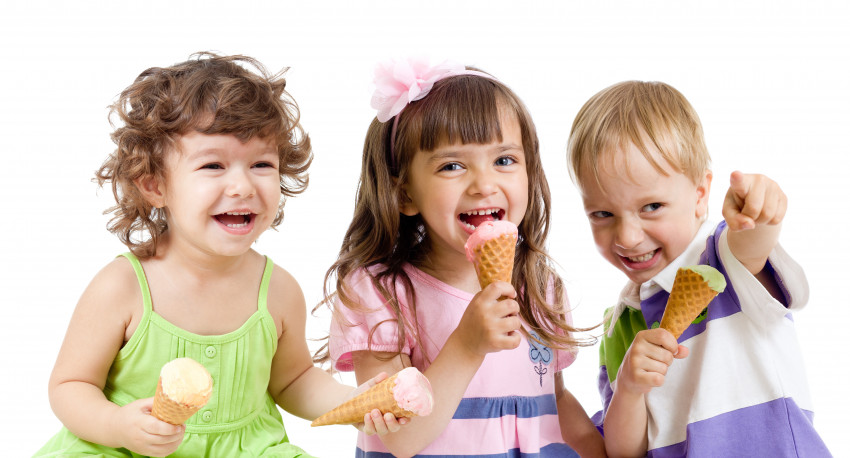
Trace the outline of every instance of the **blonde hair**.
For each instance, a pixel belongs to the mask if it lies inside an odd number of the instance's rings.
[[[415,295],[411,281],[403,267],[406,263],[420,265],[430,252],[430,238],[420,215],[408,216],[401,214],[401,196],[416,151],[431,151],[445,144],[487,143],[502,140],[501,113],[514,118],[519,124],[527,166],[529,205],[519,228],[519,237],[512,283],[517,289],[521,317],[543,342],[559,349],[594,343],[577,339],[571,332],[586,330],[570,326],[565,319],[566,296],[563,283],[545,249],[550,223],[550,192],[540,159],[539,144],[534,124],[525,106],[512,90],[497,80],[471,75],[457,75],[438,81],[425,98],[408,104],[401,113],[393,140],[393,118],[383,123],[374,118],[368,129],[364,146],[361,174],[353,219],[344,237],[338,258],[325,275],[325,299],[317,308],[325,304],[334,309],[334,298],[345,307],[359,311],[366,310],[347,293],[346,281],[355,271],[365,268],[376,288],[394,311],[400,338],[396,355],[401,353],[407,331],[419,342]],[[407,293],[405,300],[410,310],[411,323],[401,311],[397,283]],[[328,361],[327,344],[316,353],[315,362]],[[547,291],[554,291],[554,297],[547,301]],[[344,320],[339,311],[333,310],[339,320]],[[394,150],[389,146],[394,139]]]
[[[702,127],[697,113],[683,95],[670,85],[660,82],[627,81],[610,86],[591,97],[578,112],[573,124],[568,145],[568,155],[571,177],[580,189],[588,171],[598,183],[598,165],[602,156],[628,149],[629,144],[634,144],[653,167],[661,173],[666,175],[663,165],[658,162],[652,151],[657,150],[660,155],[675,171],[683,174],[697,184],[710,166],[710,156],[706,147]]]
[[[110,117],[116,116],[122,125],[110,135],[117,149],[109,156],[96,173],[95,178],[100,186],[110,181],[116,204],[104,213],[114,213],[107,227],[136,255],[143,259],[155,255],[159,238],[168,228],[165,210],[152,207],[136,187],[134,180],[147,176],[163,179],[165,175],[164,159],[166,152],[173,148],[177,137],[192,131],[208,134],[232,134],[245,143],[255,137],[271,139],[277,147],[280,163],[280,183],[281,197],[277,214],[271,227],[276,227],[282,221],[285,197],[301,193],[308,184],[307,170],[312,160],[310,141],[300,125],[298,106],[286,90],[285,70],[271,75],[259,61],[246,56],[220,56],[210,53],[196,53],[188,60],[166,68],[153,67],[143,71],[110,108]]]

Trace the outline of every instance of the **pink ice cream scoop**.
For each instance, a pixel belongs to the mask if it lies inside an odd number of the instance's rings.
[[[515,224],[506,220],[498,220],[496,221],[488,221],[481,223],[469,237],[465,245],[466,254],[469,262],[475,262],[476,250],[480,250],[484,243],[505,236],[512,237],[515,243],[518,231]]]
[[[429,380],[423,374],[413,367],[408,367],[397,373],[395,384],[392,390],[394,398],[398,406],[419,416],[426,416],[431,413],[433,406],[433,393]]]

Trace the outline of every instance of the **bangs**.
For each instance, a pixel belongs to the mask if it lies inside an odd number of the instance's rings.
[[[627,151],[633,144],[653,168],[663,175],[669,175],[665,169],[684,174],[693,180],[697,179],[708,166],[709,158],[705,146],[699,121],[689,104],[674,89],[660,83],[624,82],[608,88],[593,96],[580,111],[574,122],[569,145],[571,170],[574,181],[581,186],[582,178],[588,171],[598,185],[598,168],[600,161],[609,160],[620,155],[618,151]],[[624,157],[621,165],[629,176],[629,165]]]
[[[580,187],[585,173],[590,172],[592,178],[598,180],[598,163],[601,155],[615,155],[618,151],[628,149],[630,144],[635,145],[650,164],[659,172],[666,175],[665,169],[667,165],[677,173],[683,173],[696,184],[709,168],[711,160],[705,142],[702,127],[697,114],[685,97],[672,86],[658,82],[625,81],[606,88],[590,98],[580,110],[574,121],[568,146],[572,178]]]
[[[512,99],[504,88],[495,81],[476,76],[461,75],[439,81],[426,97],[409,105],[404,111],[400,120],[398,143],[400,153],[405,156],[412,155],[416,150],[431,151],[445,144],[468,144],[473,143],[484,144],[502,140],[501,123],[503,115],[519,118],[516,108],[510,109]]]

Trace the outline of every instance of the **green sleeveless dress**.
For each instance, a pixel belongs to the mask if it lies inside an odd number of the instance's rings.
[[[213,377],[213,393],[208,403],[187,421],[184,440],[172,457],[311,457],[301,449],[289,443],[280,413],[268,390],[272,360],[277,348],[276,327],[267,309],[267,295],[273,264],[267,257],[258,298],[258,309],[240,328],[223,335],[206,336],[188,332],[175,326],[153,311],[150,293],[144,272],[138,259],[130,253],[125,253],[136,273],[143,296],[144,312],[136,332],[119,352],[110,369],[104,390],[107,399],[122,406],[138,399],[153,397],[161,367],[174,358],[191,357],[205,366]],[[79,439],[63,427],[35,456],[40,457],[109,456],[123,457],[140,456],[125,449],[111,449]]]

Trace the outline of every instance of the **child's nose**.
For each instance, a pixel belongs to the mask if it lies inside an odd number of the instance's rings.
[[[643,230],[639,222],[631,218],[624,218],[618,222],[616,231],[615,240],[616,245],[625,249],[630,249],[635,247],[642,241],[643,235]]]
[[[469,188],[469,193],[473,195],[482,195],[486,196],[495,193],[498,187],[497,184],[497,178],[495,173],[489,173],[485,171],[480,172],[475,172],[472,182]]]
[[[252,181],[247,173],[239,171],[233,171],[228,184],[227,195],[231,197],[238,197],[243,198],[252,197],[256,191]]]

